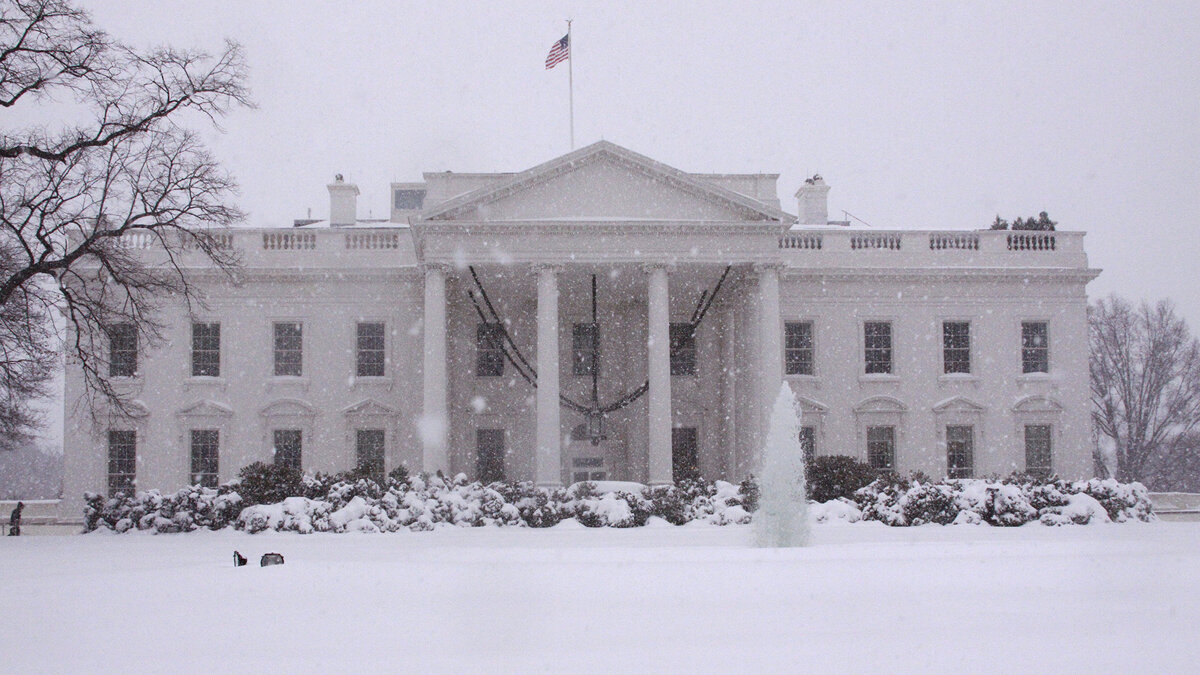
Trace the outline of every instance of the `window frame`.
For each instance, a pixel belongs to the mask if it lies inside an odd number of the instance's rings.
[[[355,428],[355,472],[371,476],[381,482],[386,474],[386,452],[387,432],[386,428],[372,427]],[[377,434],[377,439],[370,438]],[[373,456],[376,451],[378,456]]]
[[[802,450],[803,459],[806,463],[812,461],[816,458],[817,429],[815,425],[801,425],[799,432],[799,440]]]
[[[500,377],[504,375],[506,358],[504,354],[504,329],[503,324],[496,322],[478,322],[476,332],[476,352],[475,373],[476,377]],[[489,340],[494,342],[489,345]]]
[[[942,323],[942,375],[972,375],[972,324],[970,320],[954,319],[944,319]],[[962,336],[952,336],[948,330],[953,326],[960,326],[965,327],[965,336],[966,342],[965,346],[951,344],[955,337]],[[952,369],[952,364],[958,365],[965,364],[965,369]]]
[[[354,370],[356,378],[383,378],[387,376],[387,322],[380,320],[363,319],[355,322],[354,334],[355,338],[355,366]],[[378,326],[380,335],[363,335],[363,328],[369,326]],[[376,338],[380,341],[378,347],[364,347],[364,340],[371,340]],[[364,372],[364,366],[378,366],[378,371]],[[378,361],[370,360],[364,360],[364,356],[373,356],[377,355]]]
[[[134,378],[138,376],[139,364],[139,337],[136,324],[128,322],[113,324],[108,330],[107,334],[109,345],[109,377],[118,378]]]
[[[272,322],[272,344],[273,368],[272,373],[274,377],[303,377],[304,328],[304,322],[299,320],[278,320]],[[292,337],[298,341],[298,348],[280,347],[280,339],[291,339]],[[297,326],[298,335],[280,335],[280,328],[284,326]],[[294,362],[280,357],[292,353],[298,355]],[[295,365],[295,372],[289,372],[289,366]]]
[[[863,364],[863,374],[869,376],[892,376],[896,375],[895,358],[895,340],[894,321],[885,319],[863,320],[861,332],[863,348],[862,353],[864,359]],[[868,328],[874,326],[887,326],[887,347],[871,347],[868,333]],[[872,363],[881,363],[879,359],[872,360],[871,356],[873,351],[886,356],[886,370],[872,370]]]
[[[304,429],[292,427],[272,428],[272,463],[276,466],[292,466],[299,471],[303,471],[303,445]],[[291,448],[281,448],[281,434],[292,434],[296,435],[295,459],[290,458]]]
[[[975,443],[975,426],[971,424],[948,424],[944,426],[946,455],[947,479],[969,479],[974,477],[975,471],[975,455],[974,451]],[[952,430],[958,431],[966,429],[966,438],[953,438]],[[957,455],[960,459],[965,456],[967,461],[966,465],[952,461]],[[963,444],[962,448],[956,448],[955,444]]]
[[[191,377],[207,377],[216,378],[221,376],[221,321],[192,321],[191,326]],[[215,335],[198,335],[196,330],[215,327]],[[208,346],[202,347],[197,345],[199,340],[215,340],[215,348]],[[213,372],[201,372],[207,367],[213,368]],[[205,356],[204,363],[197,356]],[[211,355],[212,362],[208,362]]]
[[[507,437],[507,430],[499,427],[481,427],[476,429],[475,440],[475,465],[476,479],[485,484],[489,484],[493,482],[502,482],[506,480],[508,467],[506,462],[508,450]],[[498,450],[499,454],[498,477],[491,475],[485,475],[485,469],[497,467],[485,467],[483,450],[484,440],[499,438]],[[496,480],[484,480],[491,477]]]
[[[866,426],[866,442],[867,464],[878,473],[896,472],[896,461],[897,429],[896,425],[886,424]],[[886,444],[885,452],[886,462],[876,461],[881,457],[878,446],[880,444]],[[873,435],[878,436],[885,431],[887,438],[872,438]]]
[[[684,480],[701,480],[701,435],[699,426],[694,425],[686,426],[672,426],[671,433],[672,465],[672,482],[677,484]],[[690,435],[691,444],[690,451],[685,445]]]
[[[1042,319],[1021,320],[1019,333],[1021,370],[1021,375],[1030,375],[1049,374],[1051,365],[1050,360],[1050,344],[1051,338],[1049,329],[1050,321]],[[1043,331],[1044,345],[1038,346],[1027,346],[1026,333],[1026,327],[1040,325]],[[1043,369],[1031,369],[1030,363],[1033,358],[1037,358],[1039,352]]]
[[[192,485],[199,485],[210,488],[216,488],[219,482],[220,429],[214,428],[194,428],[189,430],[190,481]],[[211,449],[211,456],[206,456],[206,449]]]
[[[686,322],[669,322],[669,332],[670,376],[697,376],[699,368],[698,363],[698,352],[695,332],[688,335],[684,331],[690,332],[692,328],[691,324]]]
[[[137,429],[109,429],[107,436],[107,469],[106,474],[108,493],[109,498],[122,494],[132,496],[136,490],[137,440]],[[123,457],[121,453],[129,453]]]
[[[815,361],[815,323],[811,320],[796,320],[784,322],[784,367],[786,376],[816,376]],[[807,346],[791,346],[792,331],[793,327],[797,329],[807,327]],[[793,369],[793,356],[797,357],[795,363],[797,367]],[[807,371],[803,368],[807,364]],[[796,336],[800,339],[804,336]]]
[[[1023,442],[1025,453],[1025,473],[1029,475],[1047,479],[1054,475],[1053,466],[1054,425],[1049,423],[1025,423],[1023,427]],[[1031,448],[1030,429],[1045,429],[1045,465],[1031,465],[1031,457],[1037,450]]]

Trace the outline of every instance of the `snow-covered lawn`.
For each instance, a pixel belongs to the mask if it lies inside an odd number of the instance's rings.
[[[429,533],[319,535],[219,533],[3,538],[0,542],[0,672],[445,672],[930,672],[1195,672],[1200,654],[1200,522],[1051,527],[931,526],[892,529],[876,523],[816,526],[812,548],[769,551],[749,548],[749,527],[651,527],[629,530],[572,528],[441,530]],[[286,555],[286,566],[259,568],[257,558],[269,550]],[[234,548],[251,558],[250,567],[232,567]]]

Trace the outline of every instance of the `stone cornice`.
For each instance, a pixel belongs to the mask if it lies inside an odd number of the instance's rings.
[[[1015,278],[1026,278],[1085,283],[1089,282],[1098,276],[1102,270],[1091,268],[1084,269],[1070,268],[1033,268],[1029,267],[999,268],[891,268],[883,267],[843,268],[795,267],[787,265],[782,273],[783,280],[791,281],[804,280],[828,280],[841,281],[866,280],[893,280],[932,279],[959,280],[966,278],[977,280],[1011,280]]]
[[[414,224],[414,230],[420,230],[423,237],[441,234],[520,234],[532,232],[540,234],[576,234],[580,235],[601,234],[636,234],[656,235],[685,233],[689,234],[700,233],[760,234],[766,236],[778,237],[784,229],[779,223],[765,221],[658,221],[571,220],[567,221],[420,221]]]

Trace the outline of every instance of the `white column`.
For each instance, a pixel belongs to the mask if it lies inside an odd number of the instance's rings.
[[[536,466],[536,482],[539,486],[552,487],[561,485],[562,477],[561,450],[562,439],[560,417],[559,351],[558,298],[558,267],[546,265],[536,267],[537,277],[537,340],[536,441],[537,445]]]
[[[780,303],[779,276],[780,265],[762,265],[755,268],[758,277],[760,334],[759,345],[759,381],[761,385],[761,439],[765,440],[770,413],[783,381],[783,369],[782,326]]]
[[[438,265],[425,266],[424,307],[423,412],[418,426],[423,450],[423,470],[429,472],[440,470],[448,473],[448,402],[446,306],[446,267]]]
[[[672,438],[671,383],[669,353],[670,342],[669,331],[669,286],[667,268],[662,265],[648,266],[648,377],[649,381],[648,402],[649,429],[648,440],[648,481],[652,486],[673,483]]]

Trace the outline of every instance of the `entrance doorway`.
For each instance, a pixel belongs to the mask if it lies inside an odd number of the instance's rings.
[[[505,429],[477,429],[476,436],[476,469],[477,479],[484,484],[505,481],[504,459],[505,455]]]

